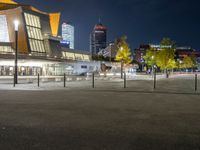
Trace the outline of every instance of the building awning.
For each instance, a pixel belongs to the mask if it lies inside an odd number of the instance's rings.
[[[18,4],[12,0],[0,0],[0,3],[13,4]]]

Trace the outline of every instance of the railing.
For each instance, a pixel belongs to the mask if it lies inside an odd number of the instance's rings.
[[[57,89],[66,88],[71,89],[69,88],[96,89],[124,89],[129,90],[157,92],[159,91],[166,92],[181,92],[185,93],[192,92],[199,93],[200,78],[200,74],[196,73],[190,74],[176,74],[170,75],[170,78],[166,78],[164,74],[144,75],[137,75],[131,76],[127,74],[123,74],[123,80],[120,76],[104,76],[94,73],[87,76],[71,76],[64,74],[61,76],[40,76],[39,74],[36,76],[19,76],[18,80],[20,84],[14,85],[13,76],[0,76],[0,89],[12,89],[14,86],[14,89],[20,89],[24,90],[29,89],[37,89],[39,86],[39,89]]]

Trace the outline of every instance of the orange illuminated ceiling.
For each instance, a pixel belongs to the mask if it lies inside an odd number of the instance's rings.
[[[17,4],[17,3],[11,0],[0,0],[0,3],[13,4]]]
[[[52,34],[53,36],[57,36],[58,34],[60,19],[60,15],[62,14],[58,13],[49,13],[50,21],[51,28]]]

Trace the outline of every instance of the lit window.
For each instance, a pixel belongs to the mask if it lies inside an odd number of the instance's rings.
[[[8,30],[8,26],[7,22],[6,17],[5,15],[0,15],[0,42],[10,42],[9,37]]]
[[[9,46],[0,46],[0,53],[2,54],[13,53],[15,51]]]
[[[62,57],[65,59],[78,60],[85,61],[89,61],[90,60],[90,56],[85,54],[81,54],[69,52],[62,52]]]
[[[24,13],[26,25],[27,30],[28,34],[29,42],[32,53],[33,52],[45,53],[46,52],[44,47],[44,43],[41,29],[40,18],[37,16],[31,14],[25,13]]]
[[[26,25],[34,27],[41,28],[40,19],[39,17],[31,14],[25,13],[24,13],[26,24]]]

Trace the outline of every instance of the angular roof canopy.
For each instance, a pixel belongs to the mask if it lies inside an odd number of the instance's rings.
[[[0,3],[13,4],[18,4],[12,0],[0,0]]]
[[[50,19],[50,25],[52,33],[53,36],[57,36],[58,34],[60,19],[60,15],[62,14],[58,13],[48,13],[41,11],[34,7],[29,5],[19,4],[15,2],[12,0],[0,0],[0,11],[3,10],[11,9],[16,8],[20,6],[26,9],[28,9],[41,14],[48,15]]]

